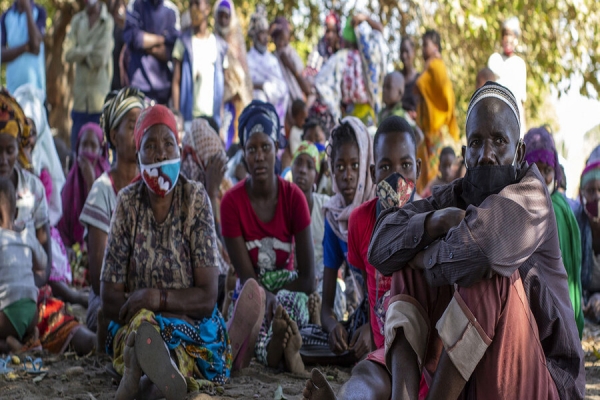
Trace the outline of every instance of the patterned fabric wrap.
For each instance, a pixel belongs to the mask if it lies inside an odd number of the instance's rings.
[[[275,292],[283,287],[289,283],[297,279],[298,275],[297,271],[281,270],[275,270],[273,271],[268,271],[263,274],[259,277],[259,281],[263,287],[267,290],[271,292]]]
[[[383,37],[382,33],[374,29],[365,21],[357,26],[355,29],[358,41],[359,50],[362,58],[364,79],[370,98],[369,104],[371,105],[376,115],[382,110],[382,102],[381,104],[383,82],[386,72],[387,58],[388,50]]]
[[[530,129],[524,137],[523,140],[526,146],[525,160],[530,164],[541,162],[548,165],[554,169],[556,183],[559,184],[562,180],[562,174],[554,141],[551,135],[545,127],[536,128]]]
[[[193,180],[206,184],[205,177],[205,169],[210,159],[216,154],[221,153],[225,156],[225,151],[222,141],[218,135],[205,119],[199,118],[193,121],[190,132],[182,139],[183,153],[182,160],[182,171],[187,178]]]
[[[53,297],[51,287],[45,286],[39,290],[38,301],[38,309],[39,317],[37,327],[39,331],[40,339],[43,348],[53,354],[61,354],[67,349],[74,334],[80,327],[79,322],[67,310],[65,303],[58,299]]]
[[[251,15],[250,21],[248,27],[248,36],[253,39],[254,39],[259,32],[263,31],[268,29],[269,27],[265,5],[259,4],[256,9],[255,13]]]
[[[228,381],[233,360],[229,338],[224,321],[216,306],[211,316],[199,321],[190,322],[176,318],[169,318],[145,309],[139,311],[126,326],[121,326],[112,321],[109,326],[106,347],[107,353],[113,356],[113,365],[116,371],[122,375],[124,371],[124,363],[123,354],[129,333],[134,332],[144,322],[148,322],[155,326],[170,350],[175,353],[175,361],[179,370],[187,380],[193,379],[197,370],[202,375],[197,378],[207,379],[218,385],[223,385]]]

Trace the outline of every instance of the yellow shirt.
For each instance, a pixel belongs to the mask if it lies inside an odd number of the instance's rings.
[[[71,21],[71,28],[64,42],[63,49],[66,61],[75,64],[75,80],[73,86],[73,110],[78,112],[91,113],[101,113],[105,97],[110,90],[113,71],[112,51],[114,46],[113,31],[114,22],[112,17],[108,12],[105,4],[101,3],[101,15],[90,30],[88,16],[85,10],[76,14]]]

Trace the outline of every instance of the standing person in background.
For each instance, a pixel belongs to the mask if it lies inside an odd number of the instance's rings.
[[[46,29],[46,18],[47,14],[45,8],[29,0],[16,0],[13,4],[0,18],[1,46],[1,62],[6,65],[6,87],[10,93],[14,93],[19,86],[29,83],[46,93],[45,53],[43,41]]]
[[[123,37],[130,53],[130,59],[128,65],[128,76],[130,86],[141,89],[147,96],[160,104],[167,104],[171,95],[172,74],[169,65],[174,45],[179,35],[180,23],[179,12],[174,3],[169,0],[131,0],[127,7],[127,16]]]
[[[85,0],[85,9],[74,16],[71,22],[71,27],[63,46],[66,61],[76,65],[73,88],[73,108],[71,114],[72,121],[71,138],[71,151],[76,152],[77,138],[82,126],[88,123],[98,124],[104,102],[104,98],[110,90],[113,72],[112,53],[114,44],[113,35],[114,21],[107,8],[106,4],[97,0]]]
[[[479,71],[476,77],[476,89],[478,89],[483,86],[486,82],[491,81],[496,82],[497,78],[493,71],[489,68],[485,67],[480,70]]]
[[[215,33],[227,42],[226,68],[224,72],[223,115],[221,126],[221,137],[225,137],[225,148],[229,149],[230,145],[239,143],[238,132],[238,118],[242,111],[252,100],[252,81],[249,73],[245,41],[235,8],[232,0],[217,0],[214,11],[214,27]]]
[[[174,67],[172,87],[172,93],[173,109],[182,113],[184,121],[184,126],[190,127],[193,119],[203,116],[212,117],[220,127],[221,123],[221,113],[223,102],[224,72],[224,63],[227,50],[227,44],[222,38],[213,34],[209,29],[208,24],[211,8],[209,0],[189,0],[191,23],[191,28],[185,30],[175,44],[172,57]]]
[[[526,146],[525,159],[530,165],[535,163],[545,181],[552,203],[557,225],[560,249],[563,261],[567,274],[569,293],[580,338],[581,339],[584,326],[584,317],[582,307],[581,264],[581,239],[578,225],[573,213],[564,195],[557,190],[559,184],[563,179],[553,138],[546,128],[540,127],[528,131],[524,138],[524,142]]]
[[[283,77],[287,85],[289,97],[288,103],[289,108],[295,100],[306,100],[311,92],[311,88],[307,81],[303,78],[304,65],[299,55],[290,45],[291,30],[289,22],[283,17],[277,17],[270,26],[270,34],[276,48],[274,54],[278,60],[282,71]],[[293,123],[290,119],[289,111],[288,113],[287,124]]]
[[[410,117],[414,120],[416,119],[418,98],[416,86],[416,82],[419,75],[414,67],[415,53],[415,46],[413,40],[409,37],[403,37],[401,41],[400,50],[400,57],[403,64],[402,75],[403,73],[405,84],[405,89],[402,98],[402,106],[408,113]]]
[[[441,57],[441,41],[439,33],[433,30],[429,30],[423,35],[422,42],[423,57],[425,62],[425,69],[416,82],[420,97],[417,112],[417,123],[424,133],[425,141],[419,147],[418,156],[422,161],[422,169],[417,186],[418,193],[422,193],[427,184],[434,179],[437,174],[439,159],[438,155],[444,139],[444,133],[448,133],[455,141],[459,141],[459,131],[455,115],[455,106],[456,102],[452,84],[448,76],[445,64]]]
[[[309,55],[304,73],[305,77],[312,83],[315,77],[325,62],[341,48],[341,39],[340,35],[341,27],[341,22],[339,16],[332,9],[325,19],[325,34],[319,41],[316,47],[310,55]]]
[[[259,4],[255,12],[251,17],[247,35],[252,38],[253,46],[248,52],[248,65],[253,85],[253,99],[268,102],[274,105],[282,127],[284,126],[288,103],[288,91],[286,83],[283,77],[281,68],[278,60],[267,48],[269,39],[268,32],[269,27],[265,7]]]
[[[526,64],[524,60],[515,53],[521,33],[520,23],[517,17],[510,17],[503,22],[502,27],[502,38],[501,42],[502,50],[501,54],[497,52],[491,55],[488,61],[488,66],[497,77],[497,82],[506,87],[514,94],[517,99],[520,110],[522,131],[521,134],[524,134],[525,122],[523,109],[527,96],[527,90],[526,85],[527,77]]]
[[[113,60],[113,75],[111,85],[111,90],[119,90],[122,88],[121,79],[120,57],[124,46],[123,34],[126,18],[126,8],[124,0],[110,0],[108,8],[110,14],[112,15],[114,22],[113,36],[114,46],[112,54]]]

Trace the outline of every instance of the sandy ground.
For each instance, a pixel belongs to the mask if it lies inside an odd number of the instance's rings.
[[[0,399],[59,399],[104,400],[113,399],[116,389],[116,381],[106,369],[110,362],[108,356],[94,356],[79,358],[72,353],[67,353],[61,356],[53,356],[42,353],[30,355],[41,356],[48,371],[43,375],[30,375],[16,367],[15,372],[0,377]],[[214,388],[208,388],[188,395],[187,400],[214,399],[282,399],[275,394],[282,393],[285,399],[300,399],[306,378],[266,368],[253,361],[250,367],[241,372],[235,373],[223,391],[216,392]],[[583,348],[586,353],[587,398],[600,400],[600,325],[587,325],[584,333]],[[351,369],[327,367],[324,371],[336,391],[349,378]]]

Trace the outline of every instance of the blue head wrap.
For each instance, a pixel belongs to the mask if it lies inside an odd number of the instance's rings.
[[[249,137],[254,133],[261,132],[267,135],[277,144],[281,147],[282,143],[280,142],[281,138],[280,134],[281,128],[279,119],[275,107],[271,104],[257,100],[253,100],[243,111],[239,118],[238,125],[238,133],[240,140],[240,144],[243,148]]]

